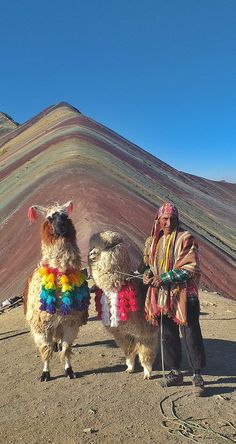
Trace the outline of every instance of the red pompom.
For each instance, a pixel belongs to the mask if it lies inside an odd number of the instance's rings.
[[[35,208],[34,207],[30,207],[28,211],[28,218],[32,224],[34,222],[37,220],[37,213]]]

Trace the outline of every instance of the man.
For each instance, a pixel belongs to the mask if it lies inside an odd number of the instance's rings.
[[[179,227],[178,209],[171,203],[164,203],[159,210],[152,229],[152,233],[145,243],[144,261],[148,268],[144,271],[143,283],[148,286],[145,309],[147,320],[153,324],[159,323],[162,316],[162,335],[165,366],[172,370],[166,376],[166,386],[182,385],[183,381],[183,376],[180,370],[181,354],[180,329],[184,341],[189,363],[193,371],[193,376],[192,380],[195,396],[204,396],[204,383],[201,373],[201,368],[205,366],[205,356],[199,320],[199,313],[198,286],[200,277],[200,273],[197,242],[191,234]]]

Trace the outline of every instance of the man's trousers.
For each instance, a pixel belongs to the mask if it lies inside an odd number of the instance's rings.
[[[193,371],[198,370],[205,366],[205,354],[201,331],[199,321],[199,316],[200,312],[199,301],[197,297],[192,298],[190,297],[187,301],[187,325],[179,327],[174,321],[163,314],[162,320],[163,340],[163,346],[164,362],[165,368],[172,369],[180,369],[180,365],[182,356],[181,350],[180,331],[182,335],[187,355],[188,361]],[[161,336],[160,338],[160,344],[161,342]],[[159,330],[159,336],[160,334],[160,329]]]

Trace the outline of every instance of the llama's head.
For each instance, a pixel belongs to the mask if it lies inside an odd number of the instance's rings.
[[[41,225],[41,239],[43,244],[47,245],[54,244],[57,240],[62,239],[67,239],[74,243],[76,236],[76,231],[72,221],[69,217],[73,209],[73,203],[70,201],[63,205],[56,204],[48,207],[44,207],[37,205],[35,205],[29,208],[28,215],[29,220],[32,222],[36,221],[38,213],[40,213],[46,218]]]
[[[107,291],[119,288],[124,284],[126,277],[126,273],[130,274],[131,264],[129,254],[123,238],[119,233],[111,231],[105,231],[93,235],[90,241],[88,260],[92,276],[96,285],[100,288]]]

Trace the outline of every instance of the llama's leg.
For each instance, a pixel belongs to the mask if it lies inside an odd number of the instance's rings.
[[[131,353],[127,356],[126,357],[126,363],[127,367],[126,372],[131,373],[133,373],[135,368],[135,358],[137,353],[135,352],[137,351],[135,351]]]
[[[71,348],[73,342],[77,336],[79,329],[78,325],[77,324],[74,326],[65,324],[63,327],[62,346],[62,350],[61,355],[63,359],[64,357],[65,363],[65,376],[71,378],[69,379],[77,378],[72,369],[71,362],[72,351]]]
[[[134,371],[135,365],[135,358],[137,354],[136,349],[136,344],[135,339],[131,336],[127,335],[123,335],[119,332],[114,334],[114,338],[117,344],[123,351],[125,355],[127,368],[125,372],[131,373],[135,372]]]
[[[139,343],[138,347],[137,349],[141,365],[142,365],[144,372],[144,379],[149,379],[151,375],[152,370],[152,366],[154,362],[156,356],[157,350],[157,341],[154,337],[152,342],[151,340],[146,343]]]
[[[41,381],[49,381],[50,379],[50,373],[49,362],[52,355],[53,349],[53,344],[51,340],[50,335],[47,335],[43,333],[38,333],[33,332],[34,339],[37,347],[39,351],[44,364],[43,371],[41,377]]]
[[[63,340],[62,345],[62,356],[64,357],[65,361],[65,376],[70,378],[71,379],[75,378],[76,376],[73,371],[72,369],[71,362],[71,356],[72,354],[71,345],[67,343],[67,342]]]
[[[60,340],[58,341],[53,341],[53,352],[61,352],[62,350],[62,345]]]

